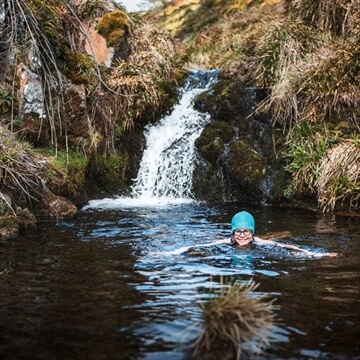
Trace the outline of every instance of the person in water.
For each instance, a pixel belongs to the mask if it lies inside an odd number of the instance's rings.
[[[337,256],[337,253],[315,253],[298,247],[294,245],[282,244],[273,240],[265,240],[255,236],[255,221],[253,216],[249,213],[245,211],[241,211],[234,215],[231,221],[231,228],[232,234],[231,238],[223,239],[205,244],[198,244],[195,246],[183,247],[174,251],[165,252],[165,254],[180,254],[186,252],[195,247],[207,247],[222,244],[228,244],[237,248],[250,248],[254,245],[272,246],[296,251],[304,253],[306,255],[314,257],[331,256]]]

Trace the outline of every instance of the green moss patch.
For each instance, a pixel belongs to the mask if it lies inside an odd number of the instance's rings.
[[[111,154],[113,155],[106,156],[98,155],[91,160],[87,169],[88,186],[91,192],[92,193],[96,194],[105,192],[109,194],[117,194],[125,189],[125,174],[127,163],[125,159],[119,154]]]
[[[126,13],[120,10],[118,10],[107,14],[103,16],[97,26],[98,31],[106,40],[108,47],[113,47],[117,45],[122,37],[130,32],[130,20]]]

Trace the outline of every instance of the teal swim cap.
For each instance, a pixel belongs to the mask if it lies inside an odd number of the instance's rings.
[[[231,222],[231,228],[233,233],[236,229],[250,229],[254,235],[255,231],[255,221],[253,216],[249,213],[245,211],[243,211],[234,215]]]

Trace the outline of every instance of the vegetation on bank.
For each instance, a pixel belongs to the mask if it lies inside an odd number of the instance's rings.
[[[127,14],[122,7],[106,0],[95,1],[59,0],[19,0],[15,2],[5,2],[1,9],[0,62],[0,123],[1,137],[10,141],[2,141],[0,152],[0,204],[5,214],[16,212],[7,199],[12,199],[12,203],[33,208],[40,197],[38,183],[42,183],[55,194],[65,196],[81,207],[90,191],[114,193],[124,188],[133,173],[131,161],[141,152],[141,137],[137,136],[137,144],[132,143],[133,133],[140,132],[143,126],[153,121],[176,101],[176,88],[184,73],[176,70],[175,46],[171,37],[154,26],[144,22],[135,14]],[[41,162],[42,172],[35,171]],[[105,40],[106,46],[102,45],[101,34]]]
[[[278,161],[282,161],[293,179],[284,193],[289,198],[315,197],[322,211],[332,211],[338,208],[357,209],[360,198],[360,150],[359,137],[360,123],[359,119],[360,99],[360,2],[351,0],[321,0],[316,2],[309,0],[294,1],[290,0],[225,0],[220,2],[215,0],[191,0],[182,2],[179,6],[166,5],[159,16],[159,9],[149,16],[179,39],[184,48],[184,59],[189,67],[222,68],[224,76],[248,87],[267,89],[269,95],[257,106],[256,113],[268,114],[274,127],[281,128],[282,145],[276,149]]]
[[[18,190],[21,196],[19,200],[26,204],[30,200],[36,200],[36,197],[42,184],[39,173],[43,170],[44,166],[40,159],[35,156],[29,145],[16,139],[16,136],[4,127],[0,127],[0,172],[2,189],[3,188]],[[0,216],[5,214],[10,210],[13,215],[16,215],[16,209],[12,203],[11,198],[7,196],[5,192],[0,192],[0,199],[2,203],[0,207]]]
[[[67,197],[79,205],[83,204],[89,192],[108,193],[127,189],[141,155],[143,126],[155,120],[169,109],[176,100],[176,88],[189,68],[221,69],[223,78],[230,82],[265,90],[269,94],[254,111],[269,117],[274,127],[280,129],[275,151],[279,163],[283,162],[292,179],[283,193],[291,199],[314,197],[323,211],[332,211],[338,208],[357,209],[360,198],[359,133],[360,3],[353,0],[294,1],[290,0],[193,0],[166,2],[144,17],[126,13],[122,7],[107,0],[20,0],[3,4],[0,19],[0,127],[2,141],[0,151],[0,214],[15,216],[17,207],[34,207],[41,199],[41,189],[47,188],[55,194]],[[92,41],[95,35],[102,36],[105,44],[99,56],[95,48],[100,40]],[[205,148],[213,162],[220,148]],[[224,91],[224,101],[233,98]]]

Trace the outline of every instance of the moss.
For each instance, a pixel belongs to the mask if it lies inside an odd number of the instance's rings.
[[[210,124],[206,125],[198,139],[195,141],[195,145],[200,155],[214,166],[216,166],[217,161],[224,151],[224,145],[228,143],[232,140],[235,135],[235,129],[226,123],[217,121]]]
[[[265,159],[258,154],[250,145],[247,140],[242,139],[238,141],[231,145],[230,150],[229,156],[227,160],[227,167],[229,172],[232,179],[239,179],[239,181],[251,184],[258,182],[265,177],[267,172],[267,168]]]
[[[61,151],[55,156],[54,149],[46,148],[37,151],[37,152],[48,158],[48,162],[46,178],[47,185],[51,192],[57,195],[61,195],[70,199],[77,204],[82,204],[87,197],[85,185],[86,183],[86,170],[88,163],[87,157],[83,154],[72,150],[67,153],[65,151]]]
[[[118,10],[107,14],[102,17],[96,28],[101,35],[106,39],[107,45],[109,47],[113,47],[117,45],[122,37],[130,32],[130,20],[126,13],[120,10]]]
[[[87,160],[84,155],[75,154],[71,156],[67,165],[67,173],[69,181],[68,190],[72,198],[77,196],[83,187],[85,183],[85,172],[87,164]]]
[[[48,37],[53,39],[59,36],[58,31],[61,26],[61,22],[60,19],[62,14],[60,9],[61,9],[59,1],[53,0],[28,0],[27,4],[32,13],[32,14],[41,25],[41,31]]]
[[[179,86],[183,86],[185,84],[185,80],[188,78],[189,72],[187,69],[181,68],[176,68],[173,75],[176,81],[179,85]]]
[[[179,95],[178,89],[172,81],[165,80],[161,80],[156,83],[157,87],[161,93],[160,95],[161,99],[161,102],[159,106],[154,108],[153,106],[146,107],[142,113],[146,115],[142,117],[144,118],[146,124],[149,120],[151,122],[155,119],[164,116],[170,112],[178,101]],[[151,94],[147,94],[147,96],[151,96]]]
[[[63,49],[63,54],[64,62],[63,71],[66,76],[75,84],[84,84],[88,90],[92,89],[91,85],[95,85],[97,78],[97,74],[95,69],[95,65],[94,61],[91,56],[77,51],[73,51],[69,48],[66,45]]]
[[[127,165],[127,161],[119,154],[112,154],[108,156],[98,155],[96,157],[92,158],[86,171],[87,175],[88,185],[90,192],[96,194],[105,192],[109,194],[115,194],[125,190],[125,173]]]
[[[11,92],[3,89],[0,89],[0,116],[5,113],[9,113],[11,110],[13,106],[13,100],[14,100],[12,95]]]
[[[5,201],[0,198],[0,217],[3,216],[4,216],[8,214],[10,209],[9,208],[8,204]]]

